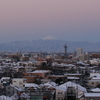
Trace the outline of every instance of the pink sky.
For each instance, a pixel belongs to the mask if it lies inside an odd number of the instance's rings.
[[[100,22],[100,0],[0,0],[0,42],[12,41],[17,40],[26,40],[39,39],[49,35],[54,36],[57,38],[62,39],[76,41],[84,40],[87,41],[87,40],[92,41],[100,41],[98,37],[98,36],[100,33],[100,28],[99,30]],[[90,37],[91,35],[91,39]]]

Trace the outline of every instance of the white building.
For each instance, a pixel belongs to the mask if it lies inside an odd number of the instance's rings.
[[[26,79],[22,78],[13,78],[12,81],[12,85],[17,86],[21,88],[23,88],[26,82]]]
[[[84,54],[83,49],[81,48],[77,48],[76,53],[77,58],[78,57],[82,54]]]

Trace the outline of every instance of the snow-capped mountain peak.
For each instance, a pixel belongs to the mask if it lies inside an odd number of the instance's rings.
[[[54,37],[52,36],[48,36],[41,39],[45,40],[58,40]]]

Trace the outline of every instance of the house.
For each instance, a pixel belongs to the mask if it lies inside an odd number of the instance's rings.
[[[35,75],[34,75],[27,73],[29,74],[24,73],[26,74],[22,77],[25,78],[27,83],[34,83],[36,78],[38,77]]]
[[[36,70],[32,72],[28,72],[24,73],[23,79],[24,78],[28,79],[26,80],[28,84],[29,83],[33,83],[37,80],[35,79],[40,79],[38,80],[43,79],[48,79],[48,74],[51,72],[48,70]]]
[[[23,91],[23,89],[19,88],[21,87],[11,85],[7,85],[9,86],[6,86],[6,94],[7,96],[11,96],[15,94],[16,93],[22,93]]]
[[[24,78],[13,78],[12,81],[12,85],[17,86],[21,88],[24,88],[25,82],[26,84],[26,79]]]
[[[3,83],[3,85],[7,85],[10,84],[10,77],[2,77],[1,79],[1,83]]]
[[[48,75],[48,78],[53,81],[54,81],[59,78],[62,78],[62,80],[67,81],[67,75],[54,75],[50,74],[52,75]]]
[[[85,100],[100,100],[100,93],[84,93]]]
[[[26,83],[25,86],[25,91],[31,90],[29,91],[33,90],[36,90],[40,88],[37,84],[33,83]]]
[[[77,84],[73,82],[70,81],[65,83],[61,85],[60,84],[57,88],[56,86],[56,100],[61,100],[65,98],[68,99],[68,98],[72,100],[73,97],[74,99],[77,98],[81,98],[84,94],[85,93],[87,92],[85,88],[80,85]]]
[[[88,86],[92,88],[95,87],[100,84],[100,74],[98,73],[90,73],[90,80],[88,82]]]

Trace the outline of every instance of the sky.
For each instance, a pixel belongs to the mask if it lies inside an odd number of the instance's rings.
[[[52,36],[58,39],[60,39],[70,41],[83,41],[100,42],[100,38],[99,40],[100,34],[100,0],[0,0],[0,43],[2,43],[14,41],[19,41],[30,40],[41,39],[47,36]]]

